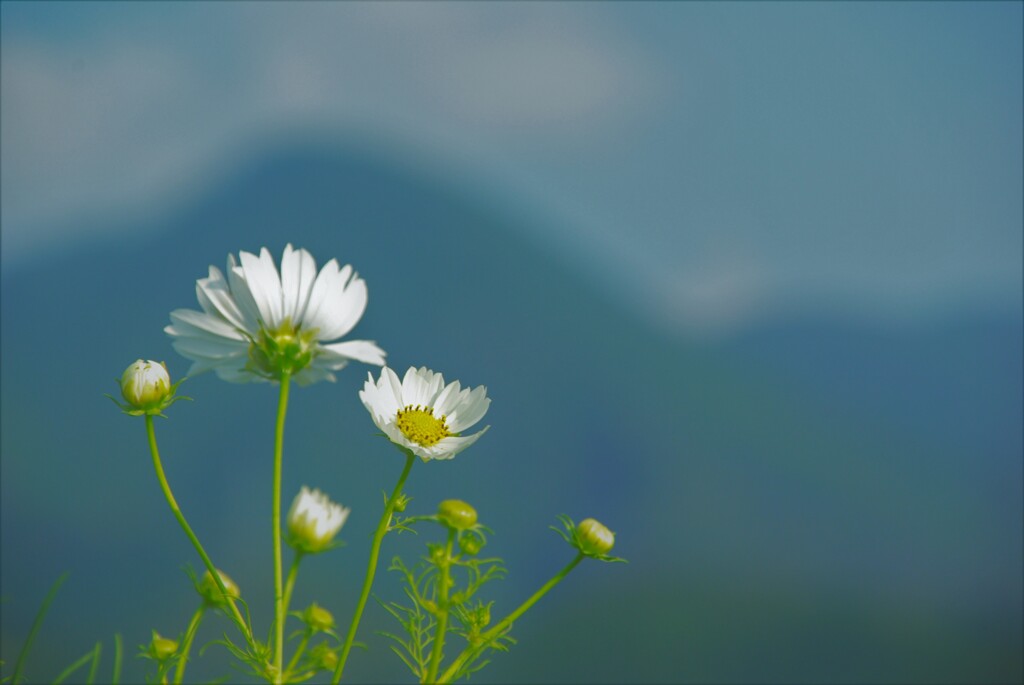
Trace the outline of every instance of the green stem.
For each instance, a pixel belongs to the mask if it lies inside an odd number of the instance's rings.
[[[43,601],[35,618],[32,626],[16,662],[13,674],[11,680],[14,684],[18,683],[24,663],[51,603],[54,599],[61,586],[65,581],[69,575],[66,571],[54,582]]]
[[[119,685],[122,663],[122,639],[120,634],[116,633],[114,636],[114,662],[112,678],[112,685]]]
[[[285,584],[284,593],[284,612],[286,617],[289,606],[297,576],[298,567],[302,558],[303,554],[300,550],[296,550]]]
[[[66,668],[52,681],[52,685],[60,685],[72,674],[87,663],[91,661],[95,661],[96,655],[96,650],[94,648]],[[13,679],[11,682],[14,683]]]
[[[302,654],[307,646],[312,634],[311,630],[306,630],[304,633],[299,645],[291,660],[289,662],[285,671],[285,676],[289,675],[298,662]]]
[[[182,684],[190,650],[196,633],[204,615],[206,607],[205,603],[202,603],[194,614],[187,628],[175,675],[174,682],[177,685]]]
[[[431,683],[435,681],[440,666],[447,627],[449,612],[449,594],[451,557],[455,535],[455,529],[449,529],[441,575],[437,607],[439,613],[429,668],[421,682],[426,683]]]
[[[412,453],[408,453],[405,465],[392,494],[387,502],[373,539],[367,571],[360,597],[349,628],[338,663],[332,678],[332,684],[336,685],[340,682],[346,661],[351,649],[362,614],[371,590],[376,569],[382,540],[388,529],[395,504],[402,491],[403,484],[407,478],[415,458]]]
[[[174,515],[187,536],[192,543],[221,592],[231,610],[231,616],[245,637],[249,645],[253,647],[253,637],[234,600],[227,590],[219,573],[207,554],[182,513],[172,493],[163,469],[157,445],[152,415],[146,414],[146,427],[154,466],[161,488]]]
[[[543,596],[566,577],[580,562],[585,556],[580,552],[569,564],[547,582],[519,607],[508,616],[481,636],[479,645],[475,648],[469,647],[463,650],[451,665],[435,682],[440,683],[447,683],[454,677],[468,660],[485,647],[496,637],[501,635],[510,625],[537,602]]]
[[[289,371],[283,371],[280,380],[280,389],[275,432],[273,478],[273,495],[272,506],[275,592],[275,685],[283,684],[283,656],[285,612],[285,604],[282,577],[281,510],[281,481],[284,429],[291,377]]]
[[[86,685],[93,685],[95,679],[99,664],[102,647],[102,642],[97,642],[93,651],[93,660],[88,677],[86,681]]]

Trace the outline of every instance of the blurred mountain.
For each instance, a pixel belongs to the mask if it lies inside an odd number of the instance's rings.
[[[53,254],[47,263],[23,266],[3,274],[2,412],[3,658],[11,663],[47,585],[65,568],[73,573],[40,638],[36,673],[45,678],[118,629],[131,645],[145,640],[151,627],[168,634],[183,629],[194,603],[181,563],[199,563],[166,508],[152,474],[141,422],[122,415],[101,394],[116,391],[114,379],[135,357],[166,359],[175,378],[188,369],[161,331],[172,308],[196,308],[193,282],[230,253],[268,246],[277,258],[286,241],[355,266],[369,285],[370,305],[352,337],[378,340],[396,369],[426,365],[470,385],[486,384],[493,399],[487,437],[453,462],[415,465],[408,489],[421,513],[448,496],[472,501],[496,533],[490,545],[511,567],[510,579],[492,589],[498,613],[509,610],[572,557],[547,527],[558,513],[603,519],[616,533],[628,565],[586,564],[520,622],[517,647],[473,679],[483,681],[1007,681],[1022,677],[1021,313],[962,314],[893,331],[820,317],[774,323],[721,343],[696,345],[670,338],[609,299],[532,231],[520,230],[517,212],[373,150],[306,139],[273,145],[239,164],[235,173],[133,235]],[[260,626],[268,626],[272,581],[267,530],[274,387],[228,385],[207,374],[181,387],[195,402],[178,404],[158,427],[164,461],[176,496],[217,563],[238,580]],[[402,460],[375,432],[356,395],[367,369],[356,365],[328,382],[293,392],[286,438],[284,498],[309,483],[353,508],[344,550],[305,563],[295,602],[321,601],[343,618],[354,603],[383,490],[392,487]],[[371,630],[394,628],[371,605],[362,635],[372,652],[354,654],[350,672],[355,681],[389,682],[406,676]],[[418,553],[423,535],[389,538],[383,556]],[[224,675],[213,648],[189,670],[194,678]],[[375,592],[397,599],[398,585],[381,570]]]

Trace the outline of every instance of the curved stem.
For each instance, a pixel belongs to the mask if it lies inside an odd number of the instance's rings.
[[[152,415],[147,414],[145,418],[148,437],[154,466],[161,488],[170,507],[175,517],[200,556],[231,610],[231,616],[242,632],[251,648],[253,647],[253,640],[250,628],[244,620],[233,598],[228,592],[219,573],[207,554],[182,513],[172,493],[164,472],[158,451]]]
[[[370,593],[377,565],[381,543],[390,523],[395,503],[402,492],[402,488],[416,456],[408,452],[405,465],[392,494],[387,502],[373,539],[367,571],[360,597],[347,634],[340,657],[332,678],[332,684],[336,685],[341,679],[345,664],[349,655],[362,614]]]
[[[276,685],[283,683],[283,645],[284,639],[285,605],[282,578],[281,521],[281,480],[284,428],[288,401],[290,381],[290,372],[283,371],[280,380],[280,389],[275,432],[273,476],[273,496],[272,503],[275,597],[275,653],[274,660]]]
[[[312,634],[310,630],[306,630],[304,633],[299,645],[291,660],[289,662],[285,670],[285,676],[288,676],[299,661],[300,658],[307,646]]]
[[[466,662],[494,639],[502,634],[517,619],[537,602],[542,597],[568,575],[585,556],[580,552],[569,564],[547,582],[519,607],[500,622],[481,636],[479,646],[475,648],[469,647],[463,650],[451,665],[435,682],[439,683],[447,683],[455,676]]]
[[[451,579],[450,570],[452,550],[455,537],[455,529],[449,529],[439,588],[439,595],[437,605],[439,614],[431,656],[431,660],[428,671],[421,682],[426,683],[431,683],[435,681],[441,660],[447,627],[449,612],[449,587]]]
[[[183,678],[190,650],[192,644],[196,633],[204,615],[206,607],[205,603],[202,603],[194,614],[187,629],[177,667],[174,680],[175,685],[179,685],[183,682]]]

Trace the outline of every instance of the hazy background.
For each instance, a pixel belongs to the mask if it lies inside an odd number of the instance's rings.
[[[102,639],[107,673],[115,631],[132,650],[156,630],[182,632],[197,600],[179,566],[200,563],[163,502],[146,449],[142,421],[124,416],[102,396],[134,358],[165,359],[176,378],[189,368],[161,331],[174,307],[195,308],[194,281],[232,252],[293,244],[355,266],[369,283],[370,307],[353,336],[378,340],[397,369],[424,364],[491,392],[490,434],[453,462],[415,465],[408,488],[420,513],[447,497],[467,498],[497,532],[488,549],[507,558],[511,577],[488,588],[502,616],[569,560],[571,552],[547,527],[558,513],[597,517],[616,531],[625,566],[587,563],[516,625],[517,646],[474,678],[482,682],[967,682],[1019,681],[1022,676],[1022,391],[1022,5],[1018,3],[144,3],[3,3],[0,7],[0,190],[2,194],[2,519],[0,654],[10,672],[43,595],[61,571],[72,572],[44,626],[25,673],[45,681]],[[168,476],[186,514],[215,561],[238,581],[264,632],[273,606],[269,520],[273,387],[228,385],[207,374],[182,387],[196,402],[178,404],[157,428]],[[347,626],[382,497],[401,469],[401,457],[380,440],[356,395],[367,369],[355,364],[338,380],[294,392],[286,438],[284,499],[306,483],[353,507],[343,550],[308,560],[300,575],[296,606],[318,599]],[[354,681],[392,682],[408,676],[374,631],[397,628],[371,603],[347,675]],[[221,649],[213,646],[188,672],[205,681],[228,674]],[[416,554],[424,538],[388,537],[382,557]],[[381,570],[375,590],[382,599],[399,598],[398,583]],[[141,680],[148,663],[132,657],[124,665],[128,682]],[[228,623],[210,620],[199,640],[213,640]]]

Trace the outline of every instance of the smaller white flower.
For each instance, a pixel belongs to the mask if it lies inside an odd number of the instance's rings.
[[[370,375],[359,395],[376,425],[393,443],[427,461],[433,459],[450,459],[471,445],[488,430],[489,426],[469,436],[461,436],[462,432],[479,422],[488,410],[490,402],[484,386],[462,389],[458,380],[446,385],[443,376],[424,367],[417,369],[410,367],[401,381],[392,369],[384,367],[377,382]]]
[[[308,553],[322,552],[332,546],[332,541],[344,524],[350,512],[349,509],[333,502],[321,491],[303,486],[293,502],[287,518],[287,524],[290,536],[289,543],[295,548]]]

